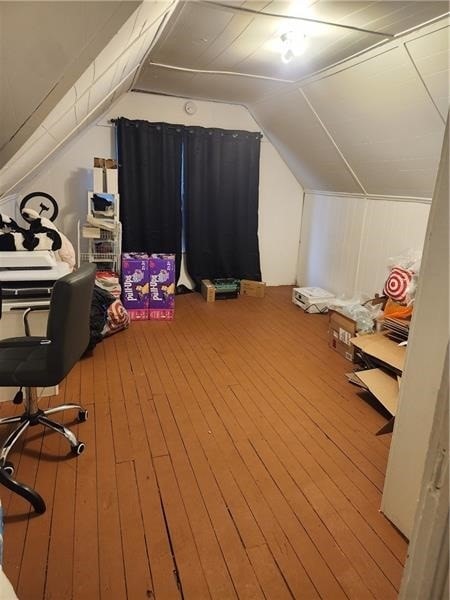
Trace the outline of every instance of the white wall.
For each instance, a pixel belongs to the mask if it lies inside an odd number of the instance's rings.
[[[123,116],[132,119],[138,119],[256,131],[260,129],[245,107],[214,102],[196,101],[197,111],[195,115],[188,115],[184,110],[185,99],[137,93],[127,93],[118,100],[101,119],[80,133],[63,148],[58,154],[43,165],[38,174],[19,191],[21,195],[34,191],[45,191],[57,198],[60,208],[57,224],[75,243],[77,221],[84,218],[87,204],[86,193],[92,186],[91,166],[94,156],[115,157],[114,128],[107,122],[113,117]],[[263,137],[261,148],[260,177],[260,219],[259,234],[262,276],[269,285],[293,284],[295,280],[300,227],[303,190],[270,142]]]
[[[400,400],[391,447],[381,509],[392,522],[409,538],[411,534],[421,491],[421,483],[428,451],[433,447],[431,437],[434,414],[443,377],[448,377],[448,372],[443,372],[449,341],[449,166],[448,127],[427,231],[422,266],[422,273],[419,281],[403,377],[400,389]]]
[[[396,256],[406,249],[422,250],[429,211],[429,204],[424,203],[377,199],[359,196],[345,196],[307,193],[304,201],[297,281],[300,286],[319,286],[338,295],[350,296],[354,293],[362,293],[372,297],[375,292],[381,292],[387,275],[387,262],[389,257]]]

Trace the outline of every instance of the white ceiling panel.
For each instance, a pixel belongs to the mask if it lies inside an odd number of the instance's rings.
[[[85,91],[89,89],[93,82],[95,74],[94,63],[92,63],[85,71],[76,82],[75,86],[75,90],[77,99],[81,98]]]
[[[278,18],[238,12],[218,6],[212,6],[194,2],[185,2],[180,4],[150,57],[151,62],[193,69],[229,71],[292,80],[296,80],[347,57],[352,53],[361,51],[386,38],[379,35],[302,21],[294,21]],[[280,36],[287,31],[301,32],[306,35],[307,50],[300,59],[295,59],[287,65],[281,61],[280,53],[281,47]],[[340,15],[346,14],[341,7]],[[313,4],[312,12],[317,4]]]
[[[0,81],[0,103],[2,114],[1,124],[7,122],[7,127],[0,127],[0,166],[7,162],[51,111],[138,5],[137,1],[74,1],[64,2],[23,0],[0,2],[0,70],[7,85]]]
[[[355,181],[338,152],[323,129],[300,92],[292,90],[276,97],[249,106],[253,116],[264,131],[269,135],[270,139],[280,152],[301,184],[307,189],[325,190],[352,193],[361,193],[361,189]]]
[[[449,106],[450,84],[450,74],[449,70],[450,60],[450,27],[445,27],[439,30],[411,41],[406,44],[409,52],[427,87],[430,94],[444,119],[446,118]]]
[[[51,135],[55,141],[60,142],[67,136],[76,128],[77,124],[77,119],[75,109],[73,105],[61,118],[48,129],[48,131]]]
[[[87,115],[89,111],[89,95],[90,94],[86,93],[77,101],[74,107],[76,116],[77,125],[80,124]]]
[[[368,193],[406,195],[431,197],[438,165],[444,127],[442,119],[429,99],[428,95],[409,58],[401,49],[397,48],[345,69],[335,74],[305,85],[303,89],[323,122]]]
[[[177,96],[236,103],[247,104],[257,100],[265,95],[286,88],[285,84],[272,81],[229,75],[219,75],[203,73],[194,73],[169,69],[155,65],[151,65],[147,63],[140,75],[136,84],[133,89],[137,91],[144,91],[158,93],[164,93]]]

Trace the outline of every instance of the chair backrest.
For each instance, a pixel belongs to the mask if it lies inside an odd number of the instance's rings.
[[[49,363],[48,367],[55,376],[60,380],[65,377],[74,365],[81,357],[87,348],[90,337],[90,315],[96,268],[95,264],[83,264],[80,268],[56,281],[52,291],[47,328],[47,337],[52,342],[48,352]]]

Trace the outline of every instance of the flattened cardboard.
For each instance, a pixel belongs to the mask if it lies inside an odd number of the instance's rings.
[[[345,374],[349,382],[353,384],[366,390],[368,390],[368,388],[359,378],[357,373],[353,372]]]
[[[397,412],[399,392],[399,385],[396,377],[393,377],[380,369],[373,369],[369,370],[361,371],[355,374],[367,388],[388,411],[394,416]]]
[[[350,341],[355,347],[361,350],[366,354],[375,358],[390,366],[401,373],[403,370],[406,352],[406,348],[398,346],[395,342],[391,340],[381,333],[375,333],[352,338]]]

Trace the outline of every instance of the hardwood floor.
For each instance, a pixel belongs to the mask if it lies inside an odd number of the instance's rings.
[[[42,406],[80,400],[89,410],[89,420],[79,425],[64,417],[88,447],[80,458],[70,458],[66,441],[55,433],[30,430],[23,446],[12,454],[19,480],[35,487],[47,501],[47,513],[31,517],[26,502],[2,488],[0,492],[5,514],[4,567],[21,600],[107,600],[235,598],[302,599],[378,598],[385,600],[396,598],[408,544],[378,511],[391,436],[374,437],[385,418],[359,396],[343,375],[352,365],[327,347],[327,315],[307,315],[290,302],[291,288],[269,288],[264,299],[246,297],[208,304],[197,294],[178,297],[174,322],[134,322],[128,330],[102,342],[72,370],[56,398],[43,399]],[[14,411],[10,404],[0,406],[1,417]]]

